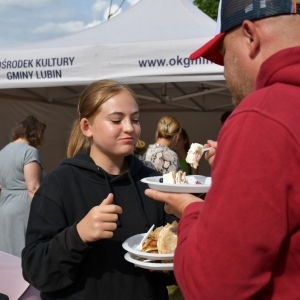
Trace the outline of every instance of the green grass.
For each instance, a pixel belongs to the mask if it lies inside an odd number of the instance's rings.
[[[168,290],[169,298],[169,300],[184,300],[184,298],[178,286],[176,285],[170,285],[172,286],[167,286]]]

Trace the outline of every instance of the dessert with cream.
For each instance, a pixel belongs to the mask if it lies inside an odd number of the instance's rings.
[[[169,184],[202,184],[193,176],[189,176],[187,178],[185,172],[181,171],[179,171],[176,173],[173,171],[163,175],[159,180],[160,183]]]
[[[173,171],[166,174],[163,174],[163,183],[172,184],[186,184],[188,183],[186,179],[186,173],[180,170],[181,171],[176,172],[176,173]]]
[[[198,163],[202,155],[203,151],[203,145],[198,143],[192,143],[189,150],[187,154],[186,161],[188,163],[195,169],[197,169],[198,165]]]

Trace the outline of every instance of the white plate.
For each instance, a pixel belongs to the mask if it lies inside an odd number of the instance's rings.
[[[148,184],[149,188],[165,192],[187,193],[207,193],[211,185],[211,177],[207,177],[200,175],[190,175],[186,177],[189,184],[168,184],[159,182],[160,178],[162,178],[162,176],[158,176],[143,178],[141,181]],[[196,180],[202,183],[200,184],[193,184],[191,183],[196,181]]]
[[[135,255],[128,252],[127,252],[124,257],[128,262],[132,263],[137,266],[145,269],[154,270],[173,270],[173,263],[162,263],[148,262],[144,262],[138,259]]]
[[[145,233],[141,233],[143,234],[138,234],[131,237],[124,241],[122,245],[124,249],[132,254],[137,255],[135,256],[141,257],[146,259],[159,260],[172,260],[174,257],[174,253],[168,254],[149,253],[136,250],[136,248],[139,243],[143,237]]]

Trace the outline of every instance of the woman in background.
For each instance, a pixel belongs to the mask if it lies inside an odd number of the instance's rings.
[[[154,144],[150,144],[147,149],[146,153],[144,154],[142,159],[147,166],[156,169],[159,173],[164,174],[174,171],[175,173],[181,169],[179,161],[177,154],[173,150],[179,138],[181,130],[181,126],[177,119],[171,116],[162,116],[158,123],[155,135],[155,140]]]
[[[164,205],[147,197],[144,192],[148,188],[147,184],[140,182],[142,178],[159,175],[156,171],[148,168],[132,153],[140,135],[138,98],[130,88],[110,80],[102,80],[93,83],[85,89],[81,96],[78,106],[78,117],[74,124],[69,140],[67,154],[68,158],[63,160],[59,167],[49,173],[36,193],[32,202],[26,237],[26,246],[22,253],[23,276],[31,285],[40,290],[42,299],[90,299],[129,300],[138,299],[167,300],[168,296],[166,285],[174,276],[136,267],[124,259],[125,252],[121,244],[130,237],[147,231],[153,223],[158,227],[175,220],[164,212]]]
[[[190,166],[191,165],[186,162],[186,158],[189,148],[190,148],[190,144],[188,135],[185,129],[182,128],[178,141],[174,149],[178,156],[182,170],[187,174],[185,175],[198,175],[199,169],[200,168],[195,169]]]
[[[46,125],[33,116],[28,116],[25,120],[21,121],[11,132],[11,142],[0,151],[0,182],[2,189],[0,195],[0,250],[14,255],[20,257],[21,252],[25,245],[25,236],[31,202],[34,194],[39,187],[44,174],[40,159],[39,152],[36,148],[42,143],[44,132]]]

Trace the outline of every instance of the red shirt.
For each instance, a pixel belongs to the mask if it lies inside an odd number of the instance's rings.
[[[220,133],[218,140],[218,148],[212,171],[212,186],[203,203],[193,203],[187,207],[179,224],[178,233],[179,238],[174,261],[176,279],[186,299],[209,300],[270,299],[287,300],[300,299],[300,46],[281,51],[269,58],[262,66],[257,79],[256,91],[243,100],[227,120]]]

